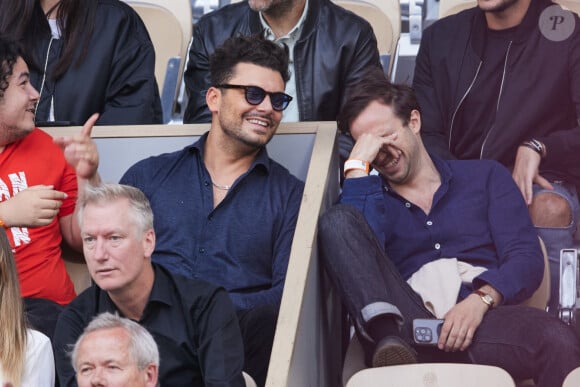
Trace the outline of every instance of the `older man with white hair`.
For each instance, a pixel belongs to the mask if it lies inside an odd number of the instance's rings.
[[[159,366],[159,352],[156,344],[152,336],[145,328],[133,321],[112,313],[105,312],[94,318],[77,341],[72,352],[72,365],[75,370],[77,383],[80,387],[101,385],[114,386],[152,387],[157,385]]]

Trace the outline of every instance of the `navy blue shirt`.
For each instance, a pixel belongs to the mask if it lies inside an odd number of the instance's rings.
[[[156,244],[153,260],[163,265],[173,272],[192,278],[200,278],[225,288],[229,293],[236,307],[243,310],[264,304],[279,305],[281,298],[290,251],[303,190],[303,183],[291,174],[282,166],[269,158],[265,148],[260,151],[248,171],[237,179],[220,204],[213,209],[213,190],[210,176],[203,162],[203,151],[207,133],[195,143],[179,151],[148,158],[137,163],[129,169],[121,179],[121,183],[135,186],[143,191],[151,203],[155,218]]]
[[[148,330],[156,341],[160,356],[159,381],[162,386],[213,387],[241,387],[245,386],[242,374],[244,355],[241,335],[235,310],[226,292],[222,289],[204,282],[173,275],[161,267],[154,265],[154,283],[141,319],[137,322]],[[76,386],[75,373],[68,355],[69,349],[76,341],[93,317],[101,313],[106,312],[122,314],[106,292],[96,285],[92,285],[70,303],[60,315],[53,340],[56,366],[61,387]]]
[[[488,283],[502,294],[504,304],[517,304],[530,297],[539,285],[543,277],[543,258],[537,234],[531,222],[525,201],[508,171],[496,161],[482,160],[461,161],[455,160],[445,161],[432,157],[441,177],[441,185],[435,193],[429,214],[399,195],[379,176],[345,179],[341,203],[354,205],[362,212],[374,231],[389,257],[406,280],[424,264],[442,258],[452,258],[489,269],[474,279],[473,284],[463,284],[460,293],[460,298],[467,296],[473,289]]]

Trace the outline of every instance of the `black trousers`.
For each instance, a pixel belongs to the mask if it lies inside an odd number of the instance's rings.
[[[49,337],[52,341],[56,325],[57,319],[64,307],[48,299],[32,298],[23,298],[25,308],[25,312],[28,324],[32,328],[39,331]]]
[[[265,384],[272,347],[278,316],[278,306],[264,305],[247,310],[239,311],[238,316],[244,347],[244,354],[245,358],[244,371],[254,379],[258,387],[263,387]]]

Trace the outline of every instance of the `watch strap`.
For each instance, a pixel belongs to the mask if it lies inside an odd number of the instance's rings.
[[[494,306],[495,302],[495,301],[492,296],[478,289],[479,290],[474,290],[473,293],[479,296],[483,302],[491,308]]]

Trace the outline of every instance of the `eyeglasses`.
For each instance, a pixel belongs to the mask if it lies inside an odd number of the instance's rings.
[[[267,94],[269,96],[272,107],[275,111],[282,111],[286,109],[293,98],[291,96],[281,92],[268,92],[257,86],[250,86],[227,84],[214,85],[216,88],[231,89],[243,89],[245,92],[245,100],[251,105],[258,105],[263,102]]]

